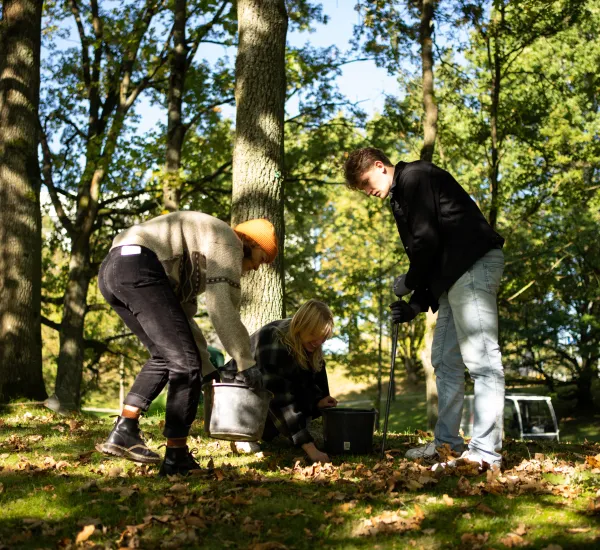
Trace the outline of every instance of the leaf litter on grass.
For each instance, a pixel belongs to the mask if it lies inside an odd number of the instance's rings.
[[[121,512],[119,520],[81,518],[67,536],[59,526],[44,522],[24,523],[19,533],[10,533],[17,545],[17,538],[26,545],[37,531],[55,539],[57,546],[65,549],[99,543],[134,548],[159,548],[201,547],[207,540],[218,540],[221,547],[234,546],[261,549],[298,547],[288,541],[300,537],[304,540],[335,541],[336,530],[358,538],[410,534],[410,544],[419,536],[441,536],[446,526],[436,523],[435,506],[442,506],[462,518],[496,516],[494,509],[483,501],[486,497],[514,499],[531,495],[545,495],[573,505],[583,494],[587,497],[580,511],[591,518],[600,512],[600,492],[591,492],[579,481],[584,474],[598,474],[600,456],[597,445],[575,458],[539,453],[527,458],[512,454],[507,461],[512,467],[503,471],[489,471],[484,475],[473,468],[448,470],[435,476],[428,465],[407,461],[390,451],[380,462],[368,456],[361,461],[341,458],[333,464],[307,464],[299,460],[291,466],[278,466],[290,458],[290,452],[257,456],[247,465],[240,459],[229,456],[225,446],[199,439],[197,443],[213,454],[209,468],[200,477],[155,479],[155,468],[102,458],[85,448],[85,437],[67,454],[52,454],[46,445],[47,432],[37,434],[0,438],[0,448],[9,452],[0,455],[0,476],[30,477],[38,493],[55,499],[64,483],[77,483],[73,478],[89,478],[75,488],[76,494],[93,493],[90,503],[101,507],[92,512],[104,514],[106,504]],[[493,541],[506,547],[526,546],[531,528],[522,522],[504,530],[454,534],[456,544],[468,548],[485,548]],[[55,418],[47,417],[42,424],[52,431],[51,440],[71,442],[80,434],[92,433],[97,424],[75,419],[57,425]],[[573,525],[563,531],[570,536],[593,537],[595,532],[586,525]],[[271,502],[283,502],[281,498],[293,498],[293,506],[283,505],[276,513],[265,513]],[[19,490],[13,481],[0,484],[1,495]],[[465,499],[479,498],[478,503],[465,508]],[[20,423],[33,422],[36,416],[18,418]],[[11,463],[2,463],[10,457]]]

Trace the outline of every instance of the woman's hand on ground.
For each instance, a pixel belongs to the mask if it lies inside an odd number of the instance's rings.
[[[319,408],[329,408],[337,406],[338,403],[337,400],[330,396],[323,397],[317,404],[318,409]]]
[[[317,449],[313,442],[307,443],[302,445],[303,450],[306,452],[309,458],[313,463],[317,462],[324,463],[322,464],[331,462],[329,456],[325,453],[324,453]]]

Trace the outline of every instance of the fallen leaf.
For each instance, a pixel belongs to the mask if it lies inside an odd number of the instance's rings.
[[[461,537],[461,542],[465,545],[473,549],[478,549],[483,547],[487,542],[489,538],[489,532],[483,533],[476,533],[478,534],[470,533],[464,533]]]
[[[567,532],[573,534],[582,533],[586,533],[590,531],[592,529],[589,527],[582,527],[578,528],[569,528],[568,527]]]
[[[79,532],[76,538],[75,543],[76,544],[80,544],[86,541],[92,536],[95,531],[95,526],[93,525],[87,525]]]
[[[483,503],[479,503],[476,507],[476,510],[488,515],[495,515],[496,513],[495,511]]]
[[[109,469],[108,473],[108,477],[117,477],[123,472],[123,468],[119,467],[113,467]]]
[[[514,547],[523,546],[527,544],[523,538],[515,533],[509,533],[507,536],[500,539],[500,543],[510,548]]]
[[[201,518],[194,516],[189,516],[184,519],[186,524],[197,528],[204,529],[208,526],[206,524]]]
[[[442,498],[444,502],[447,506],[453,506],[454,504],[454,500],[446,494],[444,494]]]
[[[520,523],[517,528],[517,529],[513,532],[520,536],[526,535],[527,529],[525,525],[526,524]]]
[[[3,493],[4,489],[4,486],[1,482],[0,484],[0,493]]]

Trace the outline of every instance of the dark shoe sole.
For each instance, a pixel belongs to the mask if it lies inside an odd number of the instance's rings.
[[[142,455],[132,452],[125,448],[114,444],[104,443],[95,447],[100,452],[111,456],[123,458],[136,462],[147,464],[158,464],[162,462],[162,459],[158,454],[155,458]]]

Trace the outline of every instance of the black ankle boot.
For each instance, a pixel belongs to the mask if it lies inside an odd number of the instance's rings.
[[[104,453],[110,455],[125,458],[137,462],[152,464],[158,464],[161,460],[159,455],[148,448],[141,436],[138,419],[127,418],[119,416],[112,430],[107,439],[103,444],[99,446],[99,450]]]
[[[201,468],[187,446],[183,447],[166,447],[165,457],[159,472],[160,476],[182,475],[186,476],[193,470],[200,470]]]

